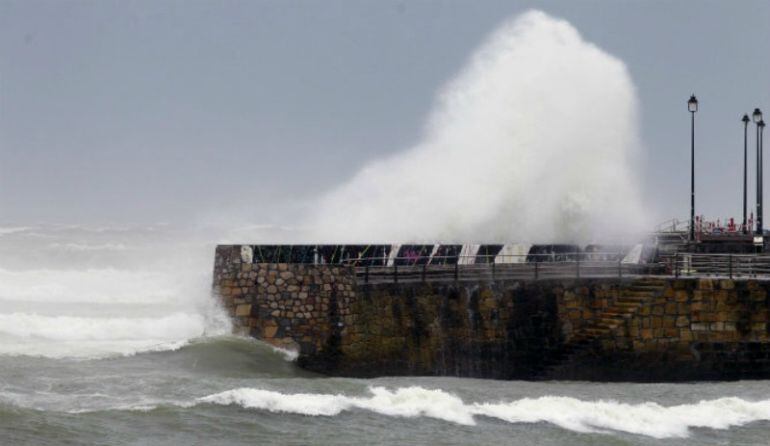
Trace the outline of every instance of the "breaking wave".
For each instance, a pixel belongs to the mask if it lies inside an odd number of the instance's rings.
[[[392,391],[382,387],[371,387],[371,397],[358,397],[328,394],[286,394],[273,391],[248,388],[235,389],[200,398],[196,402],[223,405],[237,405],[243,408],[312,416],[335,416],[344,411],[364,410],[395,417],[429,417],[463,425],[476,425],[475,416],[495,418],[511,423],[528,423],[547,422],[572,431],[602,433],[616,431],[658,438],[680,438],[689,436],[689,428],[725,429],[757,421],[770,421],[770,400],[752,401],[731,397],[666,407],[653,402],[631,404],[612,401],[585,401],[569,397],[546,396],[538,398],[526,398],[510,402],[480,403],[465,404],[459,397],[441,390],[431,390],[418,387],[399,388]]]
[[[40,226],[25,228],[4,228],[0,258],[0,356],[35,356],[53,358],[99,358],[118,355],[131,355],[146,351],[174,350],[202,336],[217,336],[230,332],[230,321],[210,294],[211,249],[187,246],[193,243],[152,229],[137,228],[133,230],[119,227],[112,232],[104,228]],[[63,251],[84,251],[86,256],[60,256]],[[28,238],[32,232],[48,236],[41,240]]]

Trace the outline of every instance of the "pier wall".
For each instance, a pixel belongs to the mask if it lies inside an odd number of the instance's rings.
[[[233,318],[237,330],[277,346],[297,349],[301,367],[332,375],[365,377],[388,375],[434,375],[508,379],[580,379],[648,381],[761,378],[770,378],[770,345],[767,282],[751,280],[676,279],[670,278],[499,280],[363,284],[357,282],[354,268],[330,265],[251,263],[237,245],[217,247],[214,274],[214,291]]]

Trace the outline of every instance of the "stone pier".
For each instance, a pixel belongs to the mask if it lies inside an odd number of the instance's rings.
[[[253,263],[237,244],[217,247],[214,274],[214,291],[233,318],[238,331],[273,344],[299,351],[299,366],[330,375],[365,377],[388,375],[433,375],[509,379],[556,379],[654,381],[770,378],[770,340],[767,290],[770,282],[753,280],[677,279],[666,277],[640,277],[617,279],[493,280],[364,284],[358,282],[353,267],[287,263]]]

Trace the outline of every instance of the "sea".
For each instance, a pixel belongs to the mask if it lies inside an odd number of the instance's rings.
[[[0,445],[621,445],[743,445],[770,444],[770,381],[759,381],[640,384],[627,383],[494,381],[453,377],[383,377],[375,379],[336,378],[310,373],[296,366],[296,352],[277,349],[253,339],[231,335],[230,322],[210,292],[214,241],[243,241],[215,235],[205,229],[182,229],[168,225],[87,226],[38,224],[0,227]]]

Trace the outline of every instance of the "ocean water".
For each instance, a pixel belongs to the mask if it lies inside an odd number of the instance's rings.
[[[181,445],[274,444],[278,445],[443,444],[644,445],[767,444],[770,430],[770,382],[748,381],[727,383],[651,384],[498,381],[442,377],[386,377],[365,380],[319,376],[297,368],[292,353],[278,350],[255,340],[231,336],[228,321],[209,294],[213,253],[210,235],[165,226],[110,228],[63,226],[0,227],[0,445]]]

